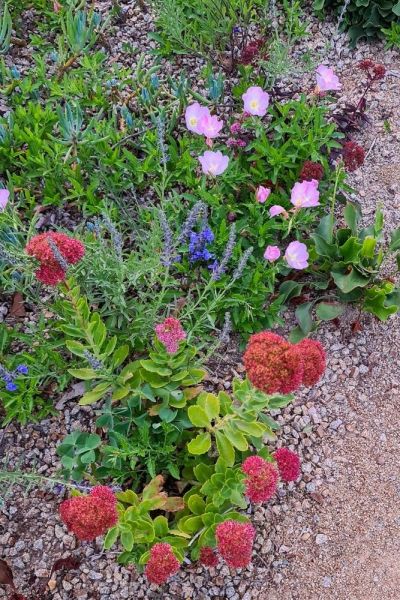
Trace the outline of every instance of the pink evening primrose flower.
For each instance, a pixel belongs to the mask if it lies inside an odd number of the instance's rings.
[[[268,188],[261,186],[259,186],[256,191],[256,200],[260,203],[265,203],[271,192],[272,191]]]
[[[223,155],[221,151],[213,152],[215,151],[205,151],[203,155],[198,157],[199,162],[201,163],[203,173],[207,175],[216,176],[221,174],[225,171],[228,166],[229,160],[228,156]]]
[[[190,105],[186,108],[185,116],[186,125],[190,132],[196,133],[202,135],[203,133],[200,124],[201,119],[206,116],[210,116],[209,109],[202,106],[197,102]]]
[[[244,104],[244,111],[252,115],[263,117],[266,113],[269,105],[269,94],[263,91],[261,87],[257,86],[251,86],[242,96]]]
[[[275,261],[279,258],[281,254],[280,249],[276,246],[267,246],[267,247],[264,253],[264,258],[270,262],[274,262]]]
[[[319,92],[331,91],[335,91],[341,89],[341,84],[338,77],[336,75],[333,70],[321,64],[318,67],[316,73],[317,87]]]
[[[284,208],[282,206],[278,205],[274,205],[269,209],[269,213],[270,217],[274,217],[278,215],[286,212]]]
[[[218,136],[223,126],[223,121],[218,119],[216,116],[211,116],[210,114],[206,114],[200,119],[199,126],[199,132],[207,138],[214,138]]]
[[[6,208],[9,198],[10,193],[9,192],[7,189],[0,189],[0,211],[2,211]]]
[[[289,266],[295,269],[303,269],[308,267],[308,261],[309,255],[305,244],[297,241],[292,241],[288,246],[285,253],[285,258]]]
[[[306,180],[302,182],[297,182],[292,189],[291,194],[291,203],[297,208],[303,208],[314,207],[319,205],[319,195],[318,186],[319,182],[313,178],[310,182]]]

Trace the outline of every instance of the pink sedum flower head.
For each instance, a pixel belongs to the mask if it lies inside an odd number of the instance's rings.
[[[281,253],[279,248],[276,246],[267,246],[267,247],[264,253],[264,257],[267,261],[272,262],[276,261],[280,257]]]
[[[155,332],[157,337],[159,341],[163,343],[168,353],[172,354],[176,353],[179,348],[180,341],[186,339],[186,334],[182,327],[181,322],[177,319],[172,317],[168,317],[161,323],[155,326]]]
[[[8,203],[10,194],[8,190],[6,189],[0,189],[0,211],[3,211],[6,207]]]
[[[296,481],[300,474],[300,459],[298,455],[290,450],[286,448],[279,448],[273,455],[276,461],[280,476],[283,481],[288,482]]]
[[[288,246],[285,253],[285,258],[289,266],[293,268],[299,270],[304,269],[308,267],[308,261],[309,255],[305,244],[297,241],[292,241]]]
[[[319,195],[318,186],[319,182],[314,179],[310,181],[297,182],[294,186],[291,193],[291,203],[297,208],[303,208],[314,207],[319,205]]]
[[[242,465],[242,470],[247,476],[245,480],[246,490],[246,494],[250,501],[257,503],[265,502],[271,499],[276,492],[279,475],[275,466],[258,455],[253,455],[246,458]]]
[[[317,69],[316,73],[317,87],[319,92],[336,91],[341,89],[341,84],[338,77],[336,75],[333,70],[321,64]]]
[[[273,205],[269,210],[269,214],[271,218],[279,215],[286,212],[284,208],[282,206],[278,205]]]
[[[263,186],[259,186],[256,191],[256,200],[260,203],[265,203],[265,202],[268,198],[271,192],[271,190],[270,189]]]
[[[200,123],[203,118],[207,116],[210,116],[209,109],[202,106],[197,102],[190,105],[186,109],[185,116],[186,125],[190,132],[196,133],[202,135],[203,133],[201,129]]]
[[[150,551],[150,557],[145,568],[145,575],[149,582],[159,585],[161,585],[166,582],[169,578],[178,572],[180,567],[180,563],[174,554],[170,544],[160,542],[153,545]]]
[[[223,121],[218,119],[216,116],[212,116],[209,114],[205,114],[200,120],[199,125],[199,129],[200,133],[204,135],[206,138],[210,139],[214,138],[218,136],[223,126]]]
[[[244,104],[244,111],[254,116],[258,116],[262,117],[266,114],[269,104],[269,94],[263,91],[261,87],[257,86],[251,86],[242,96]]]
[[[216,176],[221,174],[227,169],[229,161],[229,156],[223,155],[221,151],[213,152],[215,151],[205,151],[203,155],[198,157],[200,164],[201,164],[203,173],[207,175]]]
[[[255,535],[255,530],[252,525],[231,520],[227,520],[217,526],[215,533],[219,552],[229,566],[235,568],[245,567],[250,563],[251,559],[253,543]]]

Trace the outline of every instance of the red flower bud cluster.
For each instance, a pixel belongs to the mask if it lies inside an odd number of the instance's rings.
[[[347,171],[352,172],[359,168],[364,162],[365,158],[365,152],[363,148],[356,143],[352,141],[347,141],[343,146],[342,157]]]
[[[150,551],[150,557],[146,565],[145,574],[148,580],[152,583],[160,585],[164,583],[173,575],[179,571],[180,563],[174,554],[170,544],[161,542],[153,545]]]
[[[266,502],[275,494],[277,486],[279,475],[278,471],[274,465],[259,456],[254,455],[246,458],[242,465],[242,471],[248,476],[245,480],[246,490],[246,494],[250,501],[255,503]]]
[[[383,79],[386,73],[386,69],[383,64],[376,63],[370,59],[365,59],[360,62],[358,66],[362,70],[366,72],[368,77],[371,81],[377,81]]]
[[[309,386],[315,384],[324,372],[326,364],[325,352],[319,342],[307,339],[297,344],[291,344],[280,336],[271,332],[266,331],[254,335],[250,337],[243,359],[248,378],[255,387],[268,394],[277,393],[288,393],[296,390],[303,384]]]
[[[116,498],[113,492],[107,486],[96,486],[91,491],[89,495],[72,497],[62,502],[59,508],[60,517],[69,530],[73,532],[80,540],[90,541],[103,534],[117,523],[118,519],[118,515],[116,507]]]
[[[296,481],[300,474],[300,459],[297,454],[286,448],[279,448],[273,455],[276,461],[281,479],[286,482]]]
[[[45,284],[54,286],[65,280],[68,265],[77,263],[82,259],[85,253],[85,247],[81,242],[62,233],[52,232],[48,232],[34,236],[29,242],[25,249],[28,255],[35,257],[40,263],[40,267],[35,274],[38,280]]]
[[[249,65],[253,63],[258,56],[264,44],[264,39],[257,39],[247,44],[242,51],[239,61],[240,64]]]
[[[216,534],[217,545],[219,552],[229,566],[236,568],[246,567],[251,560],[252,551],[255,534],[255,530],[252,525],[231,520],[227,520],[217,526],[215,536]]]
[[[308,181],[315,180],[319,181],[323,178],[324,174],[324,170],[323,166],[319,163],[314,162],[310,161],[305,161],[299,176],[300,181]]]
[[[206,546],[205,546],[201,548],[200,553],[199,561],[205,566],[210,567],[214,567],[218,565],[219,561],[219,560],[213,548]]]

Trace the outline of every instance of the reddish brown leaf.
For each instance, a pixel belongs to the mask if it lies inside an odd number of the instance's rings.
[[[61,570],[73,570],[79,567],[81,560],[71,555],[70,556],[56,560],[53,565],[51,570],[50,577],[55,572]]]
[[[14,589],[13,575],[11,569],[7,563],[7,562],[1,559],[0,560],[0,584],[3,585],[9,585],[13,587]]]
[[[363,330],[363,328],[359,320],[357,320],[351,324],[351,329],[353,334]]]
[[[26,313],[22,294],[18,292],[16,292],[13,297],[12,306],[11,304],[10,312],[10,316],[16,318],[21,318],[25,317]]]

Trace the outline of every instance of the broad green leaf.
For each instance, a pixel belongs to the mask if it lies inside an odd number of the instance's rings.
[[[88,368],[82,368],[80,369],[68,369],[68,372],[74,377],[78,379],[85,380],[90,380],[98,378],[98,375],[94,369]]]
[[[206,481],[210,478],[214,471],[214,470],[213,466],[204,464],[205,463],[199,463],[194,467],[193,471],[196,478],[200,483],[204,483]]]
[[[204,513],[205,507],[205,502],[203,498],[199,495],[197,494],[192,494],[189,498],[187,502],[188,507],[193,514],[196,515],[201,515]]]
[[[391,239],[389,247],[390,250],[394,252],[400,249],[400,228],[399,228],[391,232]]]
[[[344,310],[344,306],[338,303],[334,303],[320,302],[316,307],[316,315],[319,320],[331,320],[336,318],[342,314]]]
[[[104,540],[104,550],[108,550],[113,546],[117,539],[119,534],[119,530],[118,527],[112,527],[107,533]]]
[[[168,534],[169,527],[167,518],[162,515],[158,515],[153,521],[155,533],[156,537],[161,538]]]
[[[132,550],[134,543],[134,538],[132,532],[127,530],[128,531],[123,531],[121,534],[121,541],[122,545],[125,550],[130,552]]]
[[[83,346],[83,344],[74,340],[66,340],[65,344],[68,350],[72,353],[80,357],[84,357],[87,349]]]
[[[344,218],[347,225],[352,231],[353,235],[356,235],[357,231],[357,228],[361,215],[360,207],[356,204],[348,202],[344,209]]]
[[[112,396],[112,400],[115,401],[120,400],[125,397],[131,392],[131,388],[128,386],[123,386],[118,388],[113,392]]]
[[[311,314],[312,309],[313,305],[313,301],[308,303],[305,303],[301,305],[296,309],[295,314],[298,323],[303,333],[307,334],[311,332],[313,328],[313,320]]]
[[[111,363],[114,369],[120,366],[125,360],[129,354],[129,347],[128,345],[124,345],[120,347],[114,352],[114,353],[112,357]]]
[[[147,372],[154,373],[162,377],[169,377],[172,373],[171,369],[164,367],[162,367],[159,365],[150,360],[142,360],[141,359],[140,364]]]
[[[211,422],[205,410],[199,406],[195,405],[188,408],[188,416],[193,425],[197,427],[202,427],[206,428],[211,426]]]
[[[359,287],[365,287],[369,283],[370,279],[362,275],[352,266],[341,263],[335,263],[332,269],[331,273],[336,285],[342,292],[346,294]]]
[[[106,392],[110,390],[110,384],[107,382],[98,385],[91,391],[85,393],[79,401],[79,405],[88,405],[96,402],[104,396]]]
[[[233,467],[235,460],[235,451],[231,443],[228,439],[222,432],[217,430],[215,433],[216,441],[217,448],[219,456],[223,459],[228,466]]]
[[[241,451],[246,451],[248,448],[248,443],[245,437],[241,432],[234,429],[230,423],[229,423],[223,428],[223,432],[234,447]]]
[[[255,422],[251,422],[238,420],[235,420],[235,424],[237,428],[244,432],[246,435],[254,437],[262,437],[265,430],[265,427],[259,423]]]
[[[207,453],[211,446],[211,438],[210,433],[206,432],[201,434],[200,434],[190,441],[187,446],[190,453],[195,455],[199,455]]]
[[[206,413],[210,420],[216,419],[219,415],[220,411],[220,403],[218,397],[213,394],[207,394],[204,402],[203,407]]]

